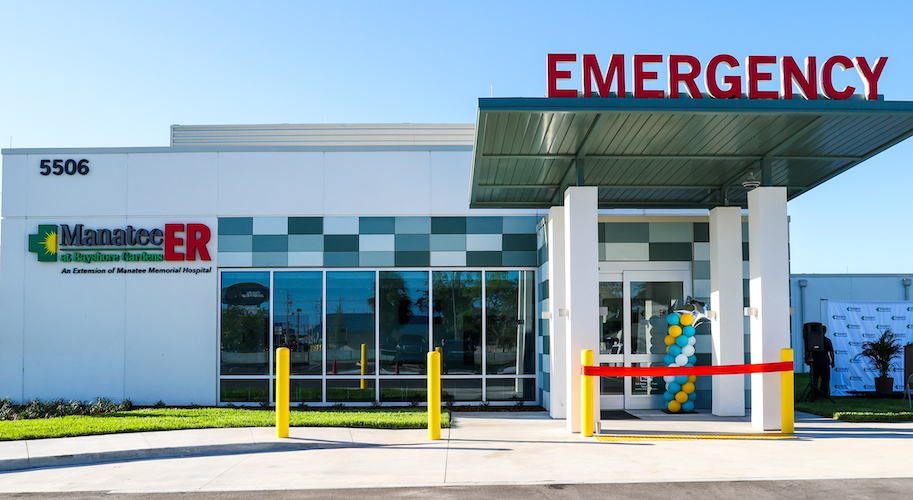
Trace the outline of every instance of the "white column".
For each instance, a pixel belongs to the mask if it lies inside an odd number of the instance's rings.
[[[737,207],[720,207],[710,210],[710,249],[711,309],[717,316],[711,321],[712,365],[731,365],[744,363],[744,333],[742,271],[741,209]],[[744,375],[717,376],[712,376],[712,414],[719,416],[745,416]]]
[[[781,349],[790,347],[789,336],[789,287],[788,228],[786,187],[760,187],[748,192],[749,218],[750,305],[757,313],[750,318],[750,346],[752,363],[779,362]],[[781,430],[781,406],[780,373],[751,374],[751,416],[752,426],[765,430]]]
[[[567,356],[567,325],[564,317],[559,316],[559,309],[566,308],[565,267],[565,221],[564,207],[552,207],[549,211],[548,224],[546,229],[548,241],[548,263],[549,275],[548,279],[549,309],[550,316],[549,323],[550,397],[549,416],[556,419],[563,419],[567,417],[568,395],[567,381],[568,377]]]
[[[568,409],[567,429],[572,432],[581,432],[580,389],[580,359],[582,350],[591,348],[597,356],[599,351],[598,292],[598,199],[596,187],[569,187],[565,193],[565,278],[567,315],[562,317],[566,320],[567,370]],[[594,418],[599,418],[599,383],[594,385]]]

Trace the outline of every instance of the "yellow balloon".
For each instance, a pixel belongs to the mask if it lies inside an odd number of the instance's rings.
[[[679,391],[675,396],[675,401],[681,404],[681,403],[685,403],[688,399],[688,394],[687,394],[683,391]]]
[[[668,403],[667,407],[669,411],[674,413],[680,411],[681,407],[681,402],[680,404],[677,400],[673,400]]]
[[[689,394],[693,393],[695,390],[695,386],[692,382],[688,382],[682,385],[682,390],[686,395]]]
[[[669,346],[675,343],[675,337],[671,335],[667,335],[664,339],[665,344],[668,346]]]
[[[673,338],[678,336],[682,334],[682,330],[680,326],[676,325],[673,325],[668,327],[668,334],[672,336]]]
[[[686,326],[691,325],[693,321],[693,316],[689,313],[683,313],[680,317],[680,324]]]
[[[693,385],[696,381],[696,379],[697,377],[692,375],[688,377],[688,382],[692,383]]]
[[[665,352],[668,354],[670,350],[670,347],[672,346],[667,345],[665,349]]]

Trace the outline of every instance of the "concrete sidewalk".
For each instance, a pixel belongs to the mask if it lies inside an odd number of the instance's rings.
[[[566,432],[564,420],[551,420],[543,413],[453,413],[454,427],[442,430],[441,441],[428,441],[426,430],[388,430],[332,428],[292,428],[288,439],[276,438],[274,428],[209,429],[154,432],[10,442],[0,444],[0,492],[105,491],[207,491],[502,484],[643,482],[905,477],[912,477],[913,423],[852,424],[797,413],[796,439],[784,440],[602,442]],[[706,414],[668,415],[658,411],[631,411],[639,420],[603,420],[602,434],[755,433],[747,418],[720,418]]]

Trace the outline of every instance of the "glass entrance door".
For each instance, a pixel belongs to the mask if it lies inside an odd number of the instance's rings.
[[[600,299],[600,348],[599,363],[603,366],[663,366],[663,357],[666,353],[666,316],[690,294],[690,271],[626,271],[618,274],[601,274],[599,287]],[[631,409],[662,408],[664,386],[662,377],[630,377],[624,378],[600,377],[601,409]]]

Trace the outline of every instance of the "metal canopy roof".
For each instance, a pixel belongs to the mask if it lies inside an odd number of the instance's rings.
[[[850,100],[645,99],[598,97],[590,98],[479,98],[469,205],[474,208],[544,208],[562,204],[564,190],[571,185],[599,186],[599,208],[710,208],[723,205],[747,206],[747,195],[741,184],[751,169],[763,185],[786,186],[789,200],[913,135],[913,102]]]

